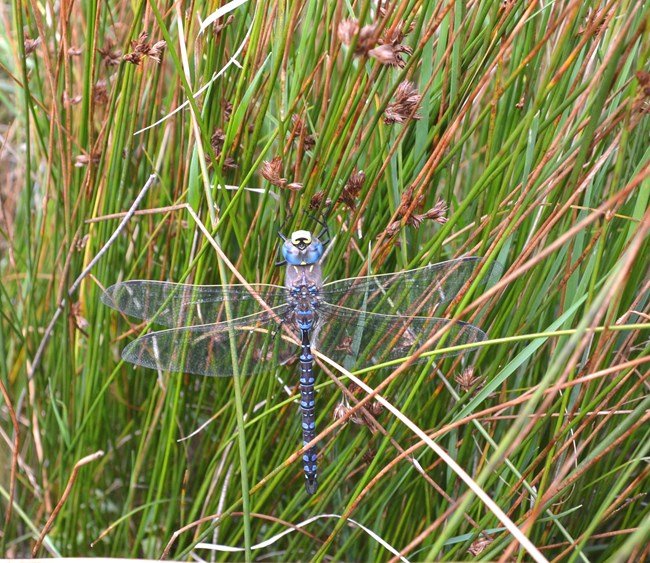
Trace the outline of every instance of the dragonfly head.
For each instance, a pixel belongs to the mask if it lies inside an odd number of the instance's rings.
[[[282,255],[289,265],[309,265],[317,263],[323,255],[323,244],[311,232],[304,230],[299,230],[292,233],[290,238],[285,241],[282,247]]]

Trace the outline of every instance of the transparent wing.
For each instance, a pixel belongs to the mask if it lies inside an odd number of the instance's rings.
[[[164,326],[173,327],[208,324],[251,315],[265,308],[244,285],[208,286],[182,284],[144,280],[132,280],[115,284],[109,287],[102,296],[102,300],[105,304],[130,316],[153,321]],[[256,295],[272,309],[286,302],[286,289],[280,286],[261,284],[251,284],[250,286]],[[230,315],[226,316],[225,304],[229,305]]]
[[[247,375],[285,363],[298,355],[300,338],[288,332],[293,323],[280,322],[287,307],[282,306],[270,312],[264,312],[229,322],[165,330],[147,334],[130,343],[121,354],[125,361],[148,368],[220,377]]]
[[[408,317],[370,313],[324,304],[319,310],[321,321],[314,337],[316,349],[347,368],[362,367],[409,356],[435,335],[435,341],[428,350],[433,351],[437,348],[448,347],[481,342],[487,339],[487,335],[479,328],[464,322],[432,317]],[[444,353],[437,358],[457,355],[459,351]],[[427,361],[426,357],[417,361]]]
[[[334,305],[351,309],[408,316],[433,316],[441,314],[441,304],[449,302],[458,295],[463,286],[478,272],[482,259],[478,257],[465,257],[429,265],[421,268],[399,272],[338,280],[324,284],[319,294],[322,300]],[[479,284],[483,287],[491,285],[500,277],[502,268],[498,263],[493,263]]]

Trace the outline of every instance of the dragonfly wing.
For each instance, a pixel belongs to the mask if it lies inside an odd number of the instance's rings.
[[[300,339],[288,332],[289,323],[282,323],[282,315],[287,307],[279,307],[271,313],[265,312],[227,322],[165,330],[147,334],[130,343],[123,351],[122,356],[125,361],[149,368],[177,372],[184,372],[208,376],[223,377],[235,375],[249,375],[285,362],[298,352]]]
[[[105,304],[130,316],[155,322],[164,326],[177,327],[221,322],[227,319],[248,316],[264,309],[264,302],[271,309],[286,302],[286,289],[280,286],[261,284],[250,284],[253,294],[244,285],[206,286],[144,280],[133,280],[118,283],[107,288],[101,298]],[[229,317],[226,313],[226,304],[229,308]]]
[[[487,339],[487,335],[479,328],[465,322],[433,317],[406,317],[394,315],[383,315],[353,310],[325,304],[320,311],[322,321],[315,337],[317,350],[349,369],[372,365],[391,360],[408,357],[433,337],[434,339],[426,351],[433,351],[437,348],[443,348],[481,342]],[[441,353],[437,358],[456,355],[461,351]],[[424,357],[417,361],[426,361],[429,357]]]
[[[393,273],[345,279],[324,284],[319,294],[323,300],[331,304],[343,307],[381,313],[389,313],[404,316],[433,316],[442,314],[441,304],[449,302],[458,295],[463,286],[479,272],[483,258],[470,256],[430,265],[416,269]],[[493,263],[480,282],[481,287],[492,285],[500,276],[502,268],[498,263]]]

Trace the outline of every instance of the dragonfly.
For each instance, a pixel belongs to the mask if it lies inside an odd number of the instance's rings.
[[[484,331],[468,323],[439,316],[445,308],[478,273],[484,262],[480,257],[468,256],[400,272],[356,277],[328,282],[323,281],[322,265],[329,236],[326,229],[318,235],[306,230],[297,230],[288,237],[281,235],[281,265],[286,265],[285,285],[260,284],[198,285],[142,280],[123,281],[107,288],[101,298],[105,304],[127,315],[162,325],[168,329],[148,333],[131,342],[121,353],[125,361],[151,369],[219,377],[256,375],[296,359],[299,366],[299,386],[303,448],[315,439],[316,431],[314,349],[349,369],[405,358],[427,343],[433,348],[475,344],[488,339]],[[311,445],[302,456],[306,492],[312,496],[318,489],[317,446]],[[479,285],[492,284],[501,269],[495,262],[480,279]],[[436,358],[450,356],[461,352],[441,351]],[[420,356],[417,361],[427,361],[428,357]]]

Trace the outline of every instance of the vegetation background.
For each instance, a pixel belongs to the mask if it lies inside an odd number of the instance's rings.
[[[648,560],[650,536],[649,250],[650,98],[648,3],[634,0],[530,2],[519,1],[271,2],[236,1],[219,8],[214,2],[14,2],[2,4],[0,142],[2,213],[0,223],[0,507],[0,552],[8,557],[42,555],[203,558],[207,559],[328,560]],[[115,313],[100,303],[102,288],[125,278],[231,284],[239,274],[248,281],[280,283],[277,229],[315,228],[308,216],[330,208],[329,225],[334,237],[324,271],[330,279],[410,268],[471,253],[505,265],[500,282],[490,290],[465,294],[453,313],[486,329],[492,340],[478,351],[405,369],[381,393],[399,411],[333,421],[335,406],[363,398],[318,369],[318,427],[322,430],[320,490],[308,498],[297,458],[300,431],[294,368],[267,366],[267,375],[236,381],[155,372],[120,363],[119,350],[150,327]],[[157,177],[121,231],[115,231],[153,173]],[[245,549],[231,554],[195,547],[199,541]]]

